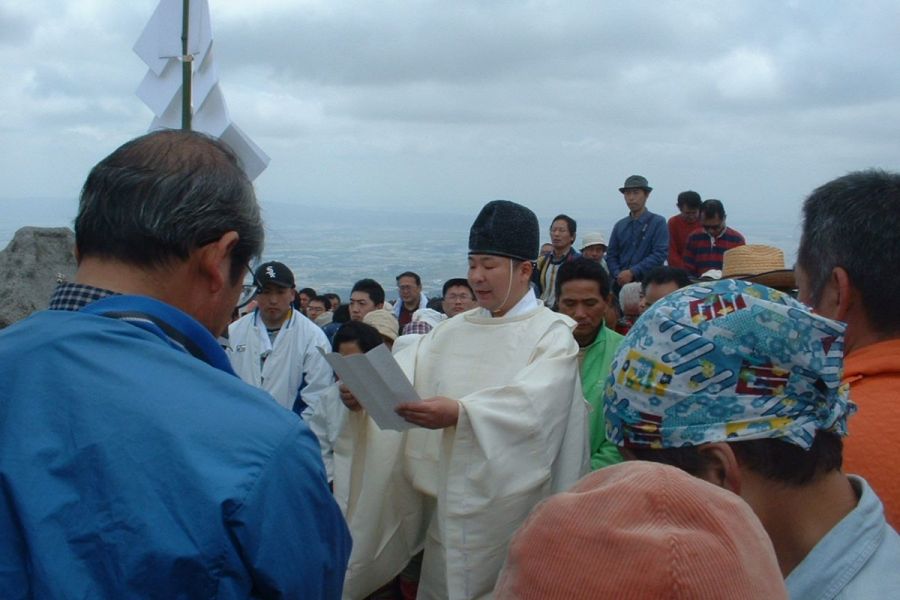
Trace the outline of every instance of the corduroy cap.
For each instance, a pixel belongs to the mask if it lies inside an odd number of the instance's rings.
[[[595,471],[581,479],[570,490],[551,497],[539,504],[514,536],[493,596],[496,600],[570,600],[604,598],[623,600],[689,599],[693,600],[784,599],[788,598],[771,541],[749,506],[738,496],[668,465],[638,461],[629,461]]]
[[[372,310],[363,317],[363,322],[375,328],[384,337],[393,341],[397,339],[399,332],[399,322],[390,310],[384,308]]]
[[[540,243],[540,236],[538,220],[535,214],[528,208],[508,200],[494,200],[484,206],[471,227],[469,239],[469,254],[481,254],[502,256],[520,260],[534,261],[538,258]]]
[[[627,178],[623,186],[619,188],[620,193],[624,193],[628,189],[643,189],[648,193],[652,191],[653,188],[649,186],[648,180],[644,177],[640,175],[632,175]]]

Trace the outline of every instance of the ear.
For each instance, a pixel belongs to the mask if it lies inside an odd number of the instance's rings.
[[[708,463],[705,472],[701,474],[701,478],[713,484],[726,489],[740,496],[741,488],[741,471],[737,460],[729,444],[721,442],[700,445],[698,451]]]
[[[207,283],[209,291],[214,293],[231,284],[230,274],[231,270],[231,254],[239,239],[239,234],[234,231],[228,231],[218,239],[198,249],[198,267],[200,274]]]
[[[842,266],[833,268],[823,288],[821,297],[815,308],[816,312],[826,317],[841,321],[846,321],[846,316],[852,304],[852,297],[854,291],[847,272]]]
[[[533,268],[532,261],[520,261],[520,269],[521,269],[520,273],[526,278],[530,280],[532,274]]]

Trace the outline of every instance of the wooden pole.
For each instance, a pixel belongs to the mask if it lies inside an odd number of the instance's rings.
[[[189,55],[189,22],[190,0],[183,0],[183,8],[182,31],[181,39],[182,43],[182,73],[183,77],[182,90],[182,130],[191,130],[192,126],[192,63],[193,57]]]

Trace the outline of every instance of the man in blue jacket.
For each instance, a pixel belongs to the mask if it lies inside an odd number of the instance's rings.
[[[83,187],[75,225],[78,266],[75,282],[62,284],[53,295],[50,308],[0,332],[0,596],[4,598],[339,598],[350,548],[349,533],[327,486],[316,440],[299,418],[235,376],[215,337],[224,330],[237,300],[248,261],[262,252],[263,228],[253,189],[232,151],[214,139],[192,132],[158,131],[129,142],[97,164]]]
[[[624,185],[619,190],[623,195],[630,214],[616,223],[613,229],[606,255],[607,264],[616,292],[627,283],[642,280],[643,276],[653,268],[662,265],[667,258],[669,238],[666,220],[661,216],[650,212],[645,206],[652,188],[645,177],[638,175],[632,175],[627,178]]]

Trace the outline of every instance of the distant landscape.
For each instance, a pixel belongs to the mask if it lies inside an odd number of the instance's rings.
[[[394,277],[402,271],[413,270],[422,276],[425,293],[439,296],[442,283],[448,278],[465,276],[468,229],[475,215],[446,212],[419,212],[308,206],[262,201],[267,230],[265,260],[281,260],[295,272],[299,286],[337,293],[346,300],[353,282],[363,277],[373,277],[385,287],[389,298],[395,298]],[[0,249],[5,247],[19,228],[29,225],[43,227],[71,227],[78,206],[74,199],[27,198],[23,199],[0,199]],[[799,222],[761,218],[755,220],[729,221],[730,225],[742,232],[750,243],[769,244],[783,249],[789,266],[793,264],[799,237]],[[578,221],[578,234],[599,229],[608,237],[615,220],[625,215],[610,214],[588,217],[572,214]],[[540,214],[541,226],[546,231],[554,214]]]

